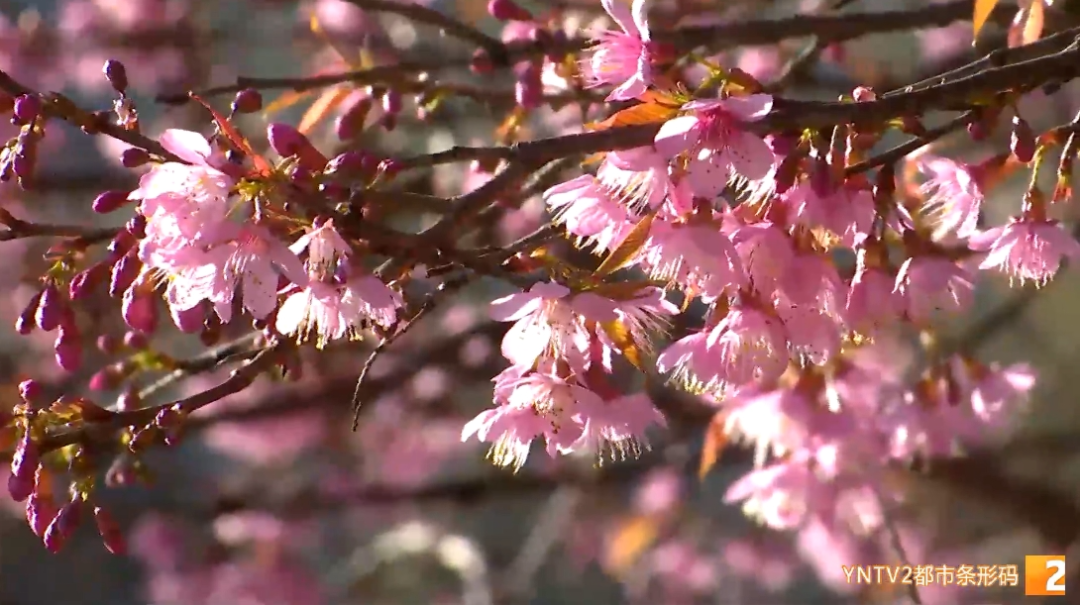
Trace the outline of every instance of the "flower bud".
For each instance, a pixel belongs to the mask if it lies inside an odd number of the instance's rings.
[[[144,165],[150,162],[151,158],[149,153],[143,149],[135,147],[130,147],[121,151],[121,164],[126,168],[136,168]]]
[[[531,109],[539,107],[543,101],[543,87],[541,78],[542,74],[541,66],[534,62],[528,64],[520,73],[515,84],[515,100],[522,108]]]
[[[853,90],[852,96],[856,102],[869,102],[877,100],[876,93],[871,88],[859,86]]]
[[[32,407],[41,407],[37,404],[41,403],[44,396],[44,389],[39,382],[32,379],[23,380],[19,385],[19,394],[23,402]]]
[[[1036,152],[1037,143],[1035,135],[1030,126],[1024,119],[1018,116],[1013,116],[1010,149],[1018,161],[1025,163],[1032,161]]]
[[[47,549],[54,554],[60,551],[77,528],[81,521],[83,500],[76,496],[61,508],[46,530],[43,541]]]
[[[37,443],[33,441],[31,432],[28,428],[22,434],[13,453],[11,463],[11,473],[8,478],[8,491],[11,498],[18,503],[27,499],[34,490],[35,484],[35,475],[40,464],[40,453]]]
[[[119,231],[109,243],[107,249],[111,261],[115,262],[117,260],[133,248],[138,241],[126,228]]]
[[[115,354],[121,349],[122,341],[112,334],[101,334],[96,341],[96,346],[100,352],[109,355]]]
[[[155,297],[140,293],[138,288],[133,286],[125,290],[122,302],[122,316],[126,324],[134,330],[149,334],[154,332],[158,323],[158,310]]]
[[[512,0],[490,0],[487,6],[489,14],[496,19],[500,21],[529,21],[533,19],[532,14]]]
[[[101,263],[97,263],[74,276],[69,284],[69,299],[73,301],[84,299],[92,293],[94,288],[101,284],[109,276],[111,269],[107,264]]]
[[[93,211],[100,214],[105,214],[110,213],[120,208],[128,203],[130,192],[117,190],[111,190],[100,193],[94,200],[92,204]]]
[[[128,222],[125,226],[125,228],[135,239],[140,240],[144,238],[146,234],[147,218],[141,214],[135,214]]]
[[[35,315],[35,320],[38,327],[44,331],[50,332],[56,329],[60,324],[67,306],[59,291],[55,286],[50,284],[43,290]]]
[[[301,149],[305,146],[310,144],[305,136],[292,126],[282,123],[271,123],[268,127],[267,134],[269,143],[272,149],[278,154],[283,157],[287,157],[299,155]]]
[[[54,344],[54,349],[55,359],[59,367],[67,371],[72,372],[78,370],[82,362],[82,345],[78,331],[72,324],[68,326],[61,326]]]
[[[26,502],[26,508],[25,508],[27,520],[29,526],[38,538],[43,539],[49,525],[59,512],[59,508],[51,497],[40,496],[35,492],[30,495]]]
[[[132,386],[124,390],[119,396],[116,403],[116,410],[122,412],[141,408],[141,400],[138,389]]]
[[[403,109],[404,102],[402,94],[398,91],[391,89],[392,90],[387,90],[381,98],[381,104],[383,111],[389,114],[399,114]]]
[[[118,524],[108,511],[100,507],[95,507],[93,511],[95,520],[96,527],[106,549],[113,555],[123,555],[126,551],[126,542]]]
[[[105,391],[112,390],[118,387],[122,381],[122,376],[113,370],[111,365],[94,373],[91,377],[88,384],[89,389],[95,391]]]
[[[132,285],[138,277],[142,268],[142,263],[133,252],[129,252],[113,265],[111,272],[109,288],[109,293],[111,297],[117,297],[123,295]]]
[[[373,167],[367,160],[368,154],[362,151],[353,150],[342,153],[330,160],[324,172],[329,175],[339,176],[346,178],[357,178],[369,176],[374,172]]]
[[[120,93],[124,93],[128,87],[129,84],[125,66],[120,62],[116,60],[107,60],[103,66],[103,73],[114,90]]]
[[[16,124],[27,124],[33,121],[41,114],[43,107],[41,100],[36,94],[25,94],[17,97],[14,102],[13,109],[13,122]]]
[[[370,97],[364,96],[358,99],[349,106],[336,118],[334,126],[335,134],[340,141],[347,141],[356,138],[363,132],[368,115],[373,107],[374,103]]]
[[[36,313],[42,297],[42,292],[37,292],[30,300],[20,315],[15,324],[16,332],[22,335],[26,335],[32,332],[37,325],[36,318]]]
[[[258,112],[262,108],[263,102],[261,93],[255,89],[249,88],[239,91],[236,95],[231,106],[231,112],[239,114],[246,114]]]
[[[486,50],[481,48],[474,51],[470,63],[470,69],[474,74],[481,75],[491,74],[494,70],[495,66],[491,56]]]

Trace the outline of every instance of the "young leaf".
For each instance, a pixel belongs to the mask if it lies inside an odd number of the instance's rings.
[[[679,109],[675,107],[668,106],[657,103],[642,103],[620,111],[600,122],[594,122],[585,126],[589,129],[596,131],[608,129],[615,127],[638,125],[663,122],[675,116]]]
[[[249,142],[235,129],[231,123],[204,100],[196,94],[190,93],[190,97],[202,105],[210,112],[221,131],[235,146],[253,161],[257,175],[264,176],[272,173],[272,166],[264,157],[254,151]]]
[[[640,351],[630,332],[620,320],[615,320],[603,323],[601,327],[625,358],[637,369],[644,371]]]
[[[604,558],[608,568],[617,575],[627,572],[647,549],[653,544],[659,535],[659,519],[649,515],[638,515],[623,521],[605,548]]]
[[[975,0],[974,6],[973,23],[973,36],[977,39],[978,35],[996,6],[998,0]]]
[[[715,465],[728,442],[728,437],[724,431],[725,418],[723,414],[717,413],[713,418],[706,430],[698,472],[699,480],[703,479]]]
[[[641,219],[638,223],[626,236],[616,249],[612,251],[596,270],[593,274],[598,277],[607,276],[622,268],[632,261],[647,241],[655,215],[650,214]]]

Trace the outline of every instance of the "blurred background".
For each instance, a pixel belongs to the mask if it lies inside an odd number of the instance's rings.
[[[721,500],[726,487],[751,465],[739,452],[728,452],[703,483],[695,477],[702,431],[678,425],[652,438],[652,450],[637,461],[594,467],[591,459],[551,460],[536,454],[516,478],[487,464],[482,445],[460,442],[461,425],[491,402],[490,378],[505,366],[497,346],[506,326],[488,322],[485,303],[511,291],[503,284],[481,280],[419,325],[378,361],[367,385],[360,431],[349,431],[349,400],[366,352],[356,345],[309,357],[299,382],[260,382],[203,410],[180,447],[156,450],[145,462],[152,485],[104,491],[129,540],[129,556],[109,556],[88,526],[58,555],[50,555],[25,525],[22,506],[0,498],[0,605],[251,605],[512,603],[613,605],[622,603],[821,604],[902,602],[906,595],[861,591],[845,584],[840,564],[869,563],[859,543],[815,526],[788,536],[759,529]],[[156,102],[155,96],[232,83],[237,76],[292,77],[405,61],[442,59],[466,66],[472,49],[392,15],[368,15],[343,0],[0,0],[0,67],[32,89],[63,91],[88,109],[109,109],[113,94],[100,69],[107,58],[125,63],[143,131],[153,137],[169,126],[209,131],[202,108]],[[1022,427],[952,476],[908,476],[915,498],[900,520],[911,563],[1022,564],[1024,554],[1038,554],[1050,532],[1068,532],[1080,518],[1053,519],[1077,511],[1077,410],[1080,280],[1068,270],[1034,297],[991,278],[980,284],[978,311],[947,326],[950,333],[968,340],[985,360],[1032,362],[1039,372],[1038,394]],[[453,99],[420,123],[411,98],[391,131],[375,108],[359,128],[349,111],[366,93],[343,86],[311,137],[328,156],[349,147],[410,156],[461,144],[492,143],[492,133],[512,108],[512,77],[480,79],[459,67],[438,76],[478,91],[481,100]],[[794,78],[788,95],[831,100],[860,83],[885,91],[975,58],[969,21],[946,28],[864,37],[828,48],[819,64]],[[133,188],[139,173],[120,167],[120,143],[50,125],[33,190],[0,186],[0,204],[22,219],[69,224],[123,224],[129,210],[105,217],[91,213],[90,203],[101,190]],[[16,384],[29,376],[48,382],[52,390],[112,402],[118,393],[88,389],[92,374],[124,353],[100,353],[89,344],[82,370],[73,376],[54,367],[51,335],[18,337],[11,326],[33,293],[47,241],[1,242],[0,361],[4,405],[17,400]],[[817,12],[817,3],[757,0],[676,2],[657,0],[653,10],[671,20],[677,10],[696,8],[691,24]],[[809,42],[789,40],[780,45],[727,51],[715,59],[769,81]],[[542,202],[534,197],[488,217],[479,244],[500,244],[529,232],[544,221]],[[1020,108],[1037,130],[1069,122],[1080,105],[1080,88],[1070,85],[1051,95],[1033,94]],[[451,165],[413,177],[398,187],[447,196],[472,189],[486,178],[475,166]],[[525,124],[524,137],[550,136],[581,129],[581,106],[573,103],[557,111],[545,110]],[[427,3],[495,34],[512,35],[486,14],[486,0],[446,0]],[[566,6],[570,35],[603,17],[599,0],[522,3],[538,12]],[[976,161],[1006,148],[1008,129],[976,147],[963,134],[943,140],[936,151]],[[1018,209],[1027,174],[1018,174],[993,192],[987,223],[999,224]],[[924,603],[1017,602],[1015,593],[927,587]],[[153,346],[182,359],[203,350],[198,338],[176,334],[166,320]],[[403,205],[385,219],[414,229],[430,222],[439,209]],[[159,402],[197,392],[225,378],[218,373],[193,377],[158,395]],[[271,118],[295,124],[324,93],[319,89]],[[118,307],[102,303],[90,323],[121,334]],[[898,2],[858,0],[844,11],[896,10]],[[256,140],[266,128],[258,113],[238,122]],[[979,45],[1001,44],[1004,28],[992,23]],[[326,34],[311,32],[313,14]],[[225,110],[231,95],[213,100]],[[119,458],[114,473],[132,461]]]

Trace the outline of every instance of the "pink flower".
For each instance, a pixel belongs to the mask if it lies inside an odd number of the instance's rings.
[[[333,220],[328,220],[320,226],[297,239],[290,247],[291,251],[298,256],[306,251],[308,256],[306,264],[313,278],[325,281],[333,277],[339,261],[348,258],[351,252],[351,247],[339,234],[333,224]]]
[[[785,193],[782,198],[799,223],[812,228],[822,227],[836,235],[845,246],[854,246],[859,237],[869,234],[875,221],[876,211],[871,193],[863,189],[855,189],[846,185],[832,190],[827,196],[815,192],[808,182],[803,181]]]
[[[688,151],[687,176],[695,194],[710,198],[718,197],[732,178],[740,177],[752,181],[764,178],[769,172],[774,162],[774,154],[762,138],[742,128],[743,123],[760,120],[772,110],[773,98],[763,93],[741,97],[731,97],[724,99],[693,101],[684,105],[682,109],[693,113],[674,118],[664,123],[654,139],[657,152],[669,159]]]
[[[922,324],[930,319],[936,311],[956,312],[967,308],[973,302],[973,282],[970,273],[948,258],[937,256],[913,256],[905,261],[898,272],[894,288],[909,319],[918,324]]]
[[[619,318],[612,301],[589,292],[573,295],[567,287],[551,282],[542,282],[534,285],[527,292],[509,295],[492,302],[491,315],[497,321],[516,321],[502,341],[502,354],[515,365],[531,367],[545,354],[568,363],[576,370],[587,368],[591,336],[585,325],[585,319],[604,323]]]
[[[1023,283],[1031,281],[1041,286],[1053,278],[1059,268],[1063,258],[1075,258],[1080,255],[1080,244],[1067,232],[1060,227],[1058,222],[1050,220],[1042,221],[1013,219],[1002,231],[990,247],[989,253],[980,265],[980,269],[996,269]]]
[[[732,308],[720,323],[709,332],[707,342],[710,360],[714,364],[705,383],[720,384],[723,390],[736,389],[753,383],[764,384],[777,379],[786,371],[789,361],[787,336],[780,321],[760,310],[744,305],[740,305]]]
[[[642,352],[651,353],[653,335],[664,330],[670,323],[669,318],[679,314],[679,308],[666,299],[664,290],[654,287],[649,287],[638,291],[632,299],[615,301],[616,305],[615,311],[620,321],[620,325],[625,328],[631,340]],[[610,340],[609,336],[605,330],[599,330],[598,334],[603,346],[614,351],[618,350],[618,346]]]
[[[466,441],[474,435],[481,441],[492,442],[489,456],[496,465],[519,470],[527,460],[532,440],[544,436],[548,454],[552,456],[572,449],[582,434],[582,427],[573,417],[583,409],[588,410],[604,405],[600,396],[588,389],[546,372],[531,372],[523,376],[515,376],[520,373],[512,367],[505,379],[496,378],[496,402],[499,406],[482,412],[463,427],[461,441]]]
[[[278,277],[282,274],[300,287],[307,286],[308,277],[299,258],[269,232],[257,225],[245,225],[237,239],[215,247],[205,253],[205,263],[175,277],[168,291],[170,305],[180,310],[189,310],[205,299],[210,301],[223,323],[228,323],[232,316],[232,301],[237,288],[242,285],[242,305],[257,319],[265,318],[277,308]]]
[[[666,422],[663,416],[655,407],[651,399],[644,392],[630,395],[624,395],[605,401],[598,397],[579,400],[579,420],[582,425],[580,437],[568,448],[575,451],[584,450],[597,452],[602,462],[605,454],[613,461],[639,457],[643,448],[648,448],[645,432],[651,425],[666,426]]]
[[[792,239],[782,227],[772,222],[765,221],[740,227],[732,234],[731,238],[750,279],[759,292],[772,292],[780,287],[780,282],[788,273],[795,259],[795,251]]]
[[[688,182],[682,181],[677,184],[669,176],[669,161],[660,155],[651,147],[609,152],[597,172],[597,179],[612,196],[633,212],[638,213],[659,208],[667,202],[667,215],[676,218],[692,210],[692,197]]]
[[[606,101],[622,101],[634,99],[646,91],[652,80],[652,54],[646,4],[645,0],[634,0],[629,10],[620,0],[602,0],[604,8],[621,28],[622,32],[607,30],[601,33],[588,58],[582,64],[582,71],[590,87],[606,85],[619,85],[607,97]]]
[[[868,251],[864,248],[860,248],[857,253],[856,271],[849,289],[845,311],[845,319],[848,326],[855,330],[872,336],[884,326],[895,321],[903,305],[903,300],[893,293],[895,279],[883,269],[868,259]]]
[[[743,510],[749,516],[774,529],[789,530],[801,526],[808,517],[816,513],[827,512],[833,503],[832,490],[811,469],[810,461],[804,450],[798,454],[768,467],[751,471],[731,485],[724,496],[726,503],[744,501]]]
[[[977,231],[980,212],[984,197],[971,166],[938,156],[921,156],[917,162],[918,169],[930,178],[920,187],[920,192],[927,197],[922,210],[935,224],[934,239],[950,233],[964,239]]]
[[[305,342],[314,337],[316,348],[321,349],[330,342],[348,336],[354,339],[363,319],[358,307],[345,301],[342,292],[337,286],[316,281],[311,281],[306,288],[288,295],[278,312],[276,318],[276,329],[282,334],[295,336],[298,343]]]
[[[548,207],[555,213],[554,222],[562,224],[568,233],[575,237],[579,246],[593,246],[599,251],[606,251],[615,248],[634,224],[626,207],[614,199],[595,177],[588,175],[583,175],[571,180],[554,186],[546,191],[543,196]]]
[[[716,297],[743,286],[747,282],[742,263],[732,241],[720,230],[720,226],[709,222],[686,224],[676,224],[665,221],[655,221],[651,227],[648,238],[639,255],[641,265],[655,279],[671,281],[694,292]]]

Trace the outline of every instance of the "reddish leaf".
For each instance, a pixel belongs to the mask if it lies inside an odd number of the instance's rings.
[[[973,18],[973,36],[977,38],[979,33],[987,21],[998,1],[999,0],[975,0]]]
[[[698,473],[699,479],[703,479],[715,465],[728,442],[728,437],[724,430],[725,418],[724,414],[718,413],[713,418],[706,430],[705,436]]]
[[[624,238],[617,248],[613,250],[595,271],[594,276],[603,277],[611,274],[625,266],[633,260],[647,242],[655,215],[651,214],[641,219],[635,226]]]
[[[657,518],[646,515],[642,515],[629,518],[623,522],[606,545],[604,556],[605,566],[616,575],[620,575],[628,571],[640,557],[655,541],[659,534],[659,523]]]
[[[188,93],[191,98],[201,104],[210,112],[221,131],[235,146],[247,156],[252,158],[258,176],[265,176],[272,173],[272,166],[264,157],[254,151],[250,144],[233,126],[229,121],[199,96],[193,93]]]
[[[603,121],[591,123],[586,126],[589,130],[602,130],[622,126],[639,125],[664,122],[675,116],[678,111],[678,107],[673,107],[656,103],[642,103],[617,112]]]

